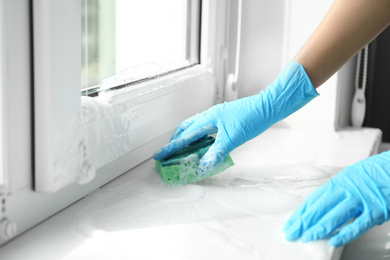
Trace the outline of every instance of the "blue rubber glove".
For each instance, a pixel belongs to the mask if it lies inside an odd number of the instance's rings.
[[[390,199],[390,151],[368,158],[344,169],[334,177],[309,195],[301,205],[285,224],[284,230],[287,240],[293,241],[299,238],[304,242],[312,241],[330,237],[329,243],[334,246],[338,247],[357,239],[373,226],[381,224],[389,219]],[[351,223],[347,224],[352,218],[356,218]]]
[[[265,90],[256,95],[225,103],[214,106],[202,113],[194,116],[182,122],[176,130],[169,144],[168,144],[161,149],[153,156],[155,160],[162,160],[170,156],[182,148],[198,139],[211,134],[217,133],[216,141],[214,143],[200,161],[198,171],[202,175],[208,174],[214,170],[232,150],[260,134],[274,124],[288,116],[306,104],[311,100],[318,95],[313,86],[302,65],[296,62],[292,61],[284,68],[274,82]]]

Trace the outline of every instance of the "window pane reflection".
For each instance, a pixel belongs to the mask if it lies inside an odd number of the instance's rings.
[[[199,28],[200,10],[199,1],[186,0],[83,0],[83,42],[82,46],[83,58],[81,90],[99,87],[103,89],[113,87],[146,78],[162,74],[195,64],[199,62]]]

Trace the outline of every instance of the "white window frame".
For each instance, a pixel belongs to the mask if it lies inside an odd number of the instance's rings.
[[[3,62],[0,61],[0,189],[0,193],[4,193],[5,183],[6,183],[5,176],[6,178],[5,171],[6,167],[5,163],[7,162],[6,156],[6,152],[5,148],[6,144],[5,131],[5,126],[4,122],[5,118],[5,100],[4,98],[5,94],[5,90],[1,86],[5,85],[3,84],[4,80],[5,74]],[[0,53],[5,53],[6,50],[3,48],[4,44],[0,38]],[[0,31],[4,30],[3,29],[4,18],[1,15],[0,20]],[[3,12],[3,6],[0,2],[0,16]],[[0,37],[3,35],[4,34],[0,34]]]
[[[116,116],[130,116],[138,110],[147,111],[138,120],[137,127],[128,129],[130,137],[135,136],[130,146],[120,148],[118,153],[110,157],[102,151],[96,148],[96,126],[83,121],[83,111],[93,109],[88,100],[83,106],[80,93],[81,39],[81,0],[2,0],[0,4],[0,50],[8,55],[0,55],[0,82],[1,120],[7,124],[0,124],[3,144],[1,157],[4,163],[1,165],[6,182],[0,190],[0,231],[8,230],[6,235],[0,236],[0,245],[25,231],[145,160],[150,158],[157,149],[167,142],[179,122],[196,113],[204,110],[223,99],[223,88],[226,78],[228,49],[227,38],[228,0],[202,0],[201,43],[201,59],[200,64],[185,70],[146,82],[133,87],[119,90],[107,101],[111,106],[105,119],[99,122],[104,125],[105,120],[109,120]],[[56,178],[65,168],[68,174],[65,181],[57,182]],[[104,132],[109,136],[111,131],[101,128],[99,141],[103,141]],[[68,159],[65,155],[70,154],[78,155]]]
[[[95,177],[95,170],[131,152],[170,131],[182,120],[211,106],[214,102],[214,77],[209,62],[215,60],[214,55],[206,44],[202,44],[201,62],[197,66],[131,87],[109,92],[92,100],[84,99],[83,108],[80,95],[81,69],[81,35],[82,25],[81,21],[82,5],[81,0],[36,0],[33,5],[34,15],[34,63],[35,127],[35,189],[39,192],[54,192],[71,183],[86,183]],[[207,19],[203,19],[202,38],[204,43],[212,42]],[[129,156],[126,165],[116,163],[117,167],[124,169],[139,164],[143,160],[134,160],[134,156]],[[89,122],[90,116],[84,113],[97,113],[94,122]],[[152,151],[142,153],[146,158],[150,158]],[[116,130],[125,127],[119,135]],[[124,120],[137,122],[127,122],[127,129]],[[105,114],[103,119],[101,113]]]

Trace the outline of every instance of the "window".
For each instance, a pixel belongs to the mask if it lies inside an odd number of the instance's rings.
[[[83,0],[83,38],[82,51],[83,59],[81,87],[84,95],[91,95],[99,90],[126,85],[126,84],[185,68],[199,63],[199,43],[200,1],[168,0],[164,1],[154,0],[138,1],[120,0],[111,1],[105,0]]]
[[[0,176],[0,202],[0,218],[16,223],[17,231],[0,238],[0,244],[30,228],[145,160],[149,159],[155,151],[168,141],[175,128],[184,119],[206,109],[221,99],[222,87],[226,78],[228,1],[182,0],[146,1],[157,6],[147,9],[153,12],[166,8],[176,32],[169,32],[173,38],[153,40],[157,35],[147,35],[154,43],[141,52],[126,48],[126,23],[121,20],[126,12],[125,4],[145,4],[146,0],[93,0],[45,0],[23,1],[5,0],[0,2],[0,48],[5,55],[0,55],[1,115],[2,120],[0,138],[3,163]],[[87,9],[98,13],[100,25],[105,22],[107,26],[93,28],[93,16],[83,15]],[[165,51],[165,55],[148,57],[150,48],[159,53]],[[112,6],[97,10],[92,3]],[[127,59],[126,55],[139,55],[137,59]],[[106,86],[105,79],[115,83]],[[123,68],[132,72],[123,74]],[[180,26],[178,21],[186,21]],[[93,58],[94,51],[99,54]],[[88,39],[82,38],[83,32]],[[109,26],[116,26],[114,31]]]
[[[71,183],[87,183],[96,177],[96,171],[104,166],[127,157],[123,164],[115,162],[116,167],[123,172],[150,157],[157,146],[157,139],[170,134],[180,121],[211,106],[214,102],[216,69],[215,48],[216,41],[215,26],[215,15],[217,3],[206,2],[201,5],[199,1],[168,1],[146,2],[160,8],[145,8],[145,1],[102,1],[58,0],[54,2],[41,0],[34,3],[34,36],[35,119],[36,131],[35,147],[36,154],[35,189],[41,192],[54,192]],[[145,28],[134,33],[137,37],[129,39],[126,30],[130,28],[128,17],[120,9],[124,9],[128,12],[141,12],[146,15],[140,17],[138,23],[145,22]],[[135,159],[141,153],[130,154],[138,149],[154,142],[153,148],[141,154],[143,158]],[[80,97],[80,85],[88,88],[84,93],[94,97]],[[102,85],[104,89],[116,88],[107,92],[91,95],[90,91],[100,92]],[[152,19],[156,30],[151,31],[150,19]],[[170,25],[175,32],[163,28]],[[184,21],[183,25],[173,25],[180,21]],[[153,35],[144,36],[144,30]],[[96,25],[92,20],[98,20],[101,24]],[[154,43],[144,43],[145,39]],[[84,29],[84,41],[81,37]],[[122,88],[132,83],[131,87]],[[202,26],[199,30],[200,19]],[[153,14],[152,9],[158,12]]]

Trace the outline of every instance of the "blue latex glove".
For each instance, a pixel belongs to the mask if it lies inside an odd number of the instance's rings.
[[[293,241],[299,238],[304,242],[312,241],[330,237],[330,244],[337,247],[344,245],[358,238],[375,225],[379,225],[388,220],[389,220],[390,198],[390,151],[368,158],[344,169],[333,178],[309,195],[306,199],[286,223],[283,231],[285,232],[287,240]],[[349,220],[355,218],[352,222],[344,226]]]
[[[210,148],[200,161],[198,171],[202,175],[212,172],[232,150],[260,134],[272,125],[288,116],[306,104],[311,100],[318,95],[313,86],[302,65],[296,62],[292,61],[285,67],[273,83],[265,90],[256,95],[244,98],[230,102],[216,105],[204,112],[196,115],[182,122],[176,130],[170,142],[152,156],[157,160],[162,160],[170,156],[182,148],[200,138],[207,135],[217,133],[216,141]]]

